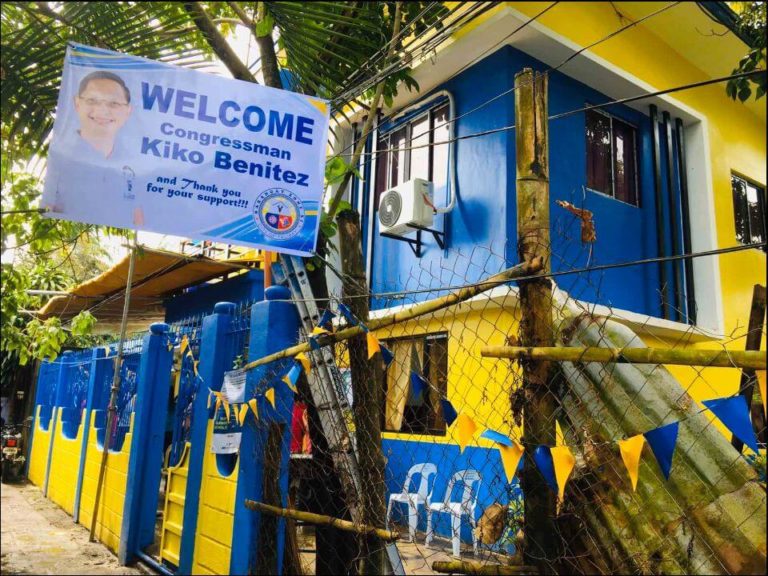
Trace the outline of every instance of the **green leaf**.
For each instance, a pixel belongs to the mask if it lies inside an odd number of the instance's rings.
[[[256,23],[256,34],[258,38],[265,37],[271,35],[273,29],[275,25],[274,19],[268,12],[261,20]]]

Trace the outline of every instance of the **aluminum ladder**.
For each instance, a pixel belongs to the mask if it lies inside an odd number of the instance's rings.
[[[341,382],[341,377],[331,350],[328,346],[309,352],[313,367],[308,378],[310,392],[337,471],[339,475],[353,522],[363,525],[363,517],[358,498],[363,489],[359,472],[359,465],[352,434],[349,428],[350,419],[345,418],[345,413],[351,413],[351,409],[344,394],[335,388],[334,381]],[[307,276],[303,261],[300,257],[290,256],[283,256],[280,261],[293,299],[297,307],[305,333],[309,336],[320,318],[314,295]],[[397,575],[405,575],[404,568],[395,542],[388,542],[386,547],[391,573]]]

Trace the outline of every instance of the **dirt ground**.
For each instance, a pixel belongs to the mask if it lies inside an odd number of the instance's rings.
[[[82,575],[98,574],[111,575],[144,573],[135,568],[119,566],[116,556],[102,544],[89,542],[89,532],[85,527],[74,523],[72,517],[52,502],[44,498],[40,489],[30,483],[0,484],[0,551],[1,563],[0,570],[1,574]]]

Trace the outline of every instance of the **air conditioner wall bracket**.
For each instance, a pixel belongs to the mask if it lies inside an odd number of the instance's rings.
[[[427,232],[432,234],[440,249],[445,249],[445,233],[429,228],[413,224],[406,224],[410,228],[416,230],[416,238],[409,238],[393,234],[381,232],[380,236],[408,243],[417,258],[422,257],[422,232]]]

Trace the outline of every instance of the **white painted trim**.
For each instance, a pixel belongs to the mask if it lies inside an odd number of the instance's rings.
[[[726,338],[722,333],[709,331],[702,328],[621,309],[616,309],[575,299],[568,300],[576,307],[591,315],[610,318],[627,326],[643,337],[650,337],[668,345],[678,344],[683,340],[687,343],[712,342]],[[518,287],[505,285],[496,287],[465,301],[438,312],[448,315],[466,314],[475,311],[483,311],[489,308],[498,309],[508,308],[509,312],[519,319],[519,291]],[[410,309],[423,303],[411,303],[373,311],[369,315],[369,319],[377,319]],[[407,322],[420,322],[419,318]]]

